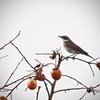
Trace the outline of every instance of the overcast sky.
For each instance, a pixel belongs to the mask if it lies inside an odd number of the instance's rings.
[[[62,52],[64,56],[70,55],[70,54],[66,52],[62,46],[62,40],[57,36],[60,35],[66,35],[70,37],[74,42],[80,46],[92,56],[95,58],[100,56],[100,39],[99,41],[100,33],[100,1],[98,0],[0,0],[0,47],[1,47],[12,39],[17,35],[20,30],[22,32],[21,33],[19,37],[14,41],[14,43],[20,50],[33,66],[34,66],[38,63],[34,60],[37,59],[43,63],[49,62],[53,61],[48,59],[48,56],[38,56],[34,54],[36,53],[41,52],[51,52],[57,48],[61,48],[61,52]],[[88,64],[78,61],[68,60],[70,61],[64,61],[61,65],[60,69],[61,69],[63,74],[69,75],[75,78],[80,81],[87,86],[94,86],[98,84],[100,84],[100,71],[94,66],[92,67],[94,71],[95,75],[94,78]],[[12,45],[9,45],[0,51],[0,57],[7,55],[9,55],[8,56],[2,59],[0,59],[0,87],[4,84],[11,73],[20,61],[22,57],[18,52]],[[18,88],[18,89],[13,92],[13,100],[18,100],[22,99],[27,100],[35,100],[37,89],[33,91],[27,90],[26,92],[24,91],[26,87],[26,82],[23,82]],[[72,91],[64,93],[64,92],[59,93],[54,95],[53,100],[59,99],[60,100],[77,100],[86,92],[82,90],[76,91]],[[24,60],[18,69],[11,79],[11,81],[13,81],[27,74],[26,70],[30,70],[31,69]],[[77,83],[67,78],[62,77],[58,82],[56,89],[68,88],[73,87],[77,87]],[[38,85],[42,86],[40,93],[40,97],[39,100],[44,99],[42,100],[47,100],[47,95],[45,92],[45,88],[43,84],[40,81]],[[83,99],[84,100],[100,100],[97,98],[100,98],[100,94],[99,93],[95,95],[94,97],[92,93],[91,93],[86,95]],[[48,77],[52,81],[53,81],[49,74],[52,67],[48,68],[44,68],[44,72]],[[83,55],[78,55],[79,58],[89,61],[91,60],[90,58]],[[0,93],[0,95],[5,95],[5,93]],[[100,86],[98,89],[100,90]]]

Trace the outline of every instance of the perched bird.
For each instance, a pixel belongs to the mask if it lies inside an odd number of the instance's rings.
[[[93,59],[95,59],[91,56],[80,47],[73,42],[68,36],[57,36],[60,37],[63,41],[63,45],[66,51],[69,51],[67,52],[74,54],[72,55],[82,54],[88,56]]]

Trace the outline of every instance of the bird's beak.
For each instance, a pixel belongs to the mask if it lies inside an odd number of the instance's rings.
[[[61,36],[57,36],[61,38],[63,37]]]

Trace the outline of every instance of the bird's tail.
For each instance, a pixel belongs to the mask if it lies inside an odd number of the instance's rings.
[[[91,58],[94,59],[93,57],[88,54],[88,53],[83,50],[83,54],[86,55]]]
[[[87,55],[87,56],[93,59],[95,59],[93,57],[88,54]]]

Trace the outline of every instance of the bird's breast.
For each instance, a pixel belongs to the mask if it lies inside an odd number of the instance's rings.
[[[75,51],[74,49],[69,47],[69,45],[68,47],[64,41],[63,45],[66,51],[68,51],[70,53],[75,54],[76,53],[76,49]]]

